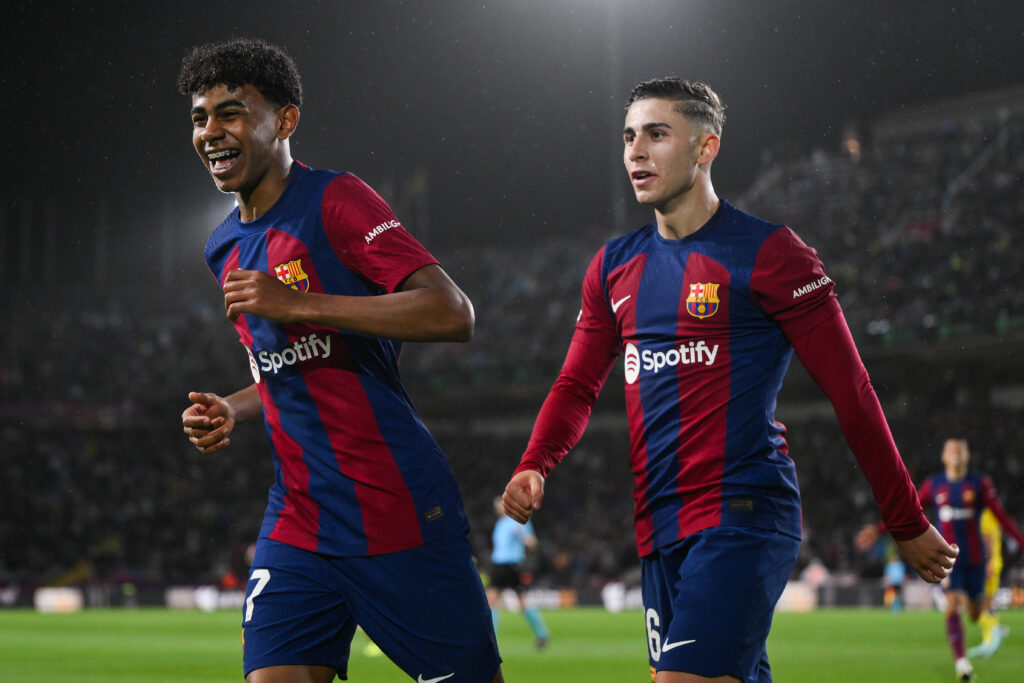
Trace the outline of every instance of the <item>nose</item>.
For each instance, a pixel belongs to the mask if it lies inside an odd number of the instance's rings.
[[[626,145],[626,149],[625,153],[628,160],[633,161],[641,160],[647,158],[645,146],[641,142],[639,137]]]
[[[215,117],[210,117],[201,128],[197,129],[197,135],[201,141],[206,142],[216,140],[223,137],[223,129],[218,121]]]

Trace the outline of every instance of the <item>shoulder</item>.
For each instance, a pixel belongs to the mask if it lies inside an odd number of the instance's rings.
[[[595,256],[595,260],[600,257],[605,266],[606,271],[612,269],[651,249],[653,237],[656,231],[656,223],[650,223],[640,228],[612,239],[599,249]]]

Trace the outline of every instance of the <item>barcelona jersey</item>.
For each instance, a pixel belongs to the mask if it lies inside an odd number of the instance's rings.
[[[244,313],[234,323],[263,404],[266,429],[276,471],[259,537],[330,555],[359,556],[396,552],[469,528],[452,470],[416,411],[401,382],[398,370],[399,344],[393,341],[305,323],[280,323]],[[205,248],[205,260],[221,285],[232,269],[264,270],[297,291],[368,297],[396,291],[411,273],[436,261],[401,225],[383,199],[354,175],[313,169],[295,162],[287,189],[268,212],[250,222],[242,222],[236,208],[212,234]]]
[[[635,525],[639,555],[644,556],[700,530],[722,524],[760,528],[800,537],[801,513],[795,466],[788,454],[784,426],[775,420],[776,398],[793,353],[793,340],[841,313],[831,282],[814,250],[803,243],[791,229],[759,220],[722,201],[714,216],[696,232],[676,241],[661,237],[654,223],[607,243],[592,260],[582,286],[582,307],[566,363],[538,419],[531,441],[517,471],[533,468],[545,476],[579,437],[596,396],[615,358],[621,355],[631,444],[630,461],[634,479]],[[913,498],[913,487],[906,477],[907,497]],[[912,518],[923,520],[919,507]]]
[[[959,546],[961,552],[958,562],[965,562],[974,565],[985,565],[986,553],[981,531],[981,518],[986,509],[991,511],[998,525],[1002,527],[1020,543],[1024,542],[1024,538],[1019,527],[1002,506],[991,478],[986,475],[970,471],[961,479],[951,479],[943,472],[931,475],[917,491],[923,507],[934,506],[937,528],[948,543]]]

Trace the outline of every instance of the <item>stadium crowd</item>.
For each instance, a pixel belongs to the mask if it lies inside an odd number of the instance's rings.
[[[8,320],[0,346],[0,500],[0,584],[104,581],[203,582],[245,572],[245,550],[254,538],[273,474],[261,429],[240,429],[230,450],[210,457],[197,453],[181,434],[180,417],[188,390],[201,386],[227,391],[248,382],[249,368],[243,350],[223,341],[234,335],[208,288],[179,310],[139,307],[124,295],[105,293],[77,306],[38,311],[24,304]],[[993,112],[989,115],[944,119],[877,140],[867,151],[818,152],[801,159],[770,159],[761,178],[735,205],[788,224],[821,253],[860,346],[912,351],[936,342],[997,341],[1024,329],[1024,290],[1013,286],[1024,218],[1024,116]],[[575,320],[581,279],[591,253],[613,232],[589,226],[572,240],[563,237],[526,247],[464,247],[434,252],[475,303],[478,318],[475,339],[467,345],[408,345],[401,361],[406,383],[453,463],[470,515],[477,552],[485,565],[493,516],[490,504],[518,460],[540,401],[558,371]],[[561,479],[535,522],[542,544],[533,566],[539,581],[558,586],[594,585],[630,572],[637,563],[633,541],[627,435],[623,428],[595,426],[555,476]],[[872,379],[899,388],[909,407],[889,414],[894,434],[916,482],[937,468],[940,445],[947,436],[962,435],[971,441],[975,466],[993,477],[1011,516],[1024,520],[1024,430],[1019,405],[989,405],[983,391],[965,400],[913,384],[912,375],[896,372]],[[870,561],[852,550],[855,531],[876,513],[868,490],[832,416],[814,414],[790,423],[789,437],[804,496],[805,557],[819,557],[832,571],[871,572]],[[518,388],[524,396],[513,415],[501,412],[503,403],[476,398],[507,395]]]

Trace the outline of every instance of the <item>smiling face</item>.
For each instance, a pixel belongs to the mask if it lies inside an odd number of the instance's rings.
[[[663,211],[670,210],[672,203],[686,194],[695,184],[699,168],[700,138],[686,117],[677,111],[674,100],[646,98],[634,102],[628,109],[623,133],[624,147],[624,163],[631,180],[637,201]]]
[[[253,86],[249,84],[232,89],[220,83],[192,96],[193,145],[220,190],[226,193],[236,193],[241,202],[252,196],[267,178],[270,170],[290,167],[291,159],[287,141],[297,122],[298,110],[293,106],[275,107]]]

